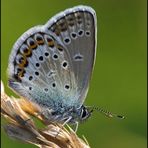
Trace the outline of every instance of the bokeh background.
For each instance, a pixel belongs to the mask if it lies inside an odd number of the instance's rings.
[[[30,28],[36,25],[45,23],[51,17],[60,11],[80,4],[92,6],[96,10],[98,21],[98,41],[96,61],[95,67],[91,81],[88,95],[85,102],[86,105],[92,105],[104,107],[104,108],[116,113],[123,114],[126,116],[126,120],[109,119],[96,112],[88,121],[80,125],[78,131],[78,136],[85,135],[92,148],[146,148],[146,137],[147,139],[146,127],[146,61],[146,0],[84,0],[78,1],[62,0],[30,0],[2,0],[2,11],[1,38],[2,36],[1,45],[1,53],[2,57],[1,70],[1,75],[5,85],[7,84],[7,76],[6,71],[8,63],[8,59],[12,46],[20,35]],[[21,142],[9,139],[2,129],[1,138],[1,147],[4,148],[27,148],[36,148],[36,146],[22,143]],[[10,95],[16,95],[8,88],[6,88],[6,92]]]

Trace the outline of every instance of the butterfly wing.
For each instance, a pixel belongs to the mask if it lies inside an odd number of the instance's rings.
[[[43,26],[38,26],[31,29],[24,33],[18,40],[13,47],[12,52],[10,56],[8,69],[9,79],[9,86],[18,93],[28,99],[44,107],[48,107],[55,108],[56,104],[60,103],[68,105],[70,101],[72,105],[80,105],[84,100],[87,90],[89,81],[91,74],[94,61],[95,51],[95,13],[91,8],[83,6],[79,6],[67,10],[61,13],[54,17],[50,20]]]
[[[9,79],[9,86],[18,93],[22,96],[36,103],[41,106],[55,108],[58,103],[62,102],[62,104],[66,104],[66,101],[64,102],[65,99],[71,100],[72,96],[76,93],[76,87],[75,78],[73,73],[70,68],[71,66],[68,54],[60,41],[57,41],[52,34],[48,33],[44,30],[44,26],[40,27],[35,27],[31,29],[21,36],[16,43],[13,48],[12,52],[10,56],[8,69]]]
[[[77,90],[78,96],[77,101],[80,105],[81,104],[83,103],[88,91],[89,83],[91,76],[95,59],[96,50],[96,46],[97,20],[95,12],[91,7],[85,6],[80,6],[70,9],[65,10],[67,11],[62,12],[48,21],[46,25],[47,29],[53,32],[57,37],[65,46],[65,48],[69,54],[72,65],[72,70],[74,73],[75,78],[77,83]]]

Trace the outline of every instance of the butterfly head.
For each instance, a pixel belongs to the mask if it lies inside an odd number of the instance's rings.
[[[84,121],[90,117],[93,111],[93,109],[83,106],[81,108],[79,119],[81,122]]]

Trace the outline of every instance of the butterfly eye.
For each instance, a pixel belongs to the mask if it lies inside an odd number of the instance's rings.
[[[84,108],[84,110],[82,110],[81,117],[83,119],[87,116],[87,112]]]

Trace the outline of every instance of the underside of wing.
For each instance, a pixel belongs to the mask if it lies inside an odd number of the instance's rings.
[[[23,35],[19,39],[14,46],[12,52],[10,56],[8,71],[9,77],[9,86],[18,93],[28,99],[44,107],[56,107],[56,103],[66,104],[67,100],[77,100],[73,99],[76,93],[76,81],[73,73],[70,68],[71,64],[69,61],[69,56],[65,49],[60,42],[55,39],[51,34],[46,33],[42,27],[44,28],[44,26],[40,27],[35,27],[28,31]],[[70,102],[73,104],[76,102]]]
[[[68,53],[69,53],[72,65],[72,69],[74,73],[76,79],[77,85],[77,92],[79,96],[77,101],[81,104],[82,104],[86,96],[88,89],[88,87],[92,72],[95,58],[96,48],[96,34],[97,30],[96,21],[97,21],[95,12],[91,7],[83,6],[78,6],[73,8],[65,10],[65,11],[60,13],[47,22],[46,26],[49,31],[53,32],[56,37],[63,43],[66,48]]]
[[[83,102],[87,93],[89,83],[93,67],[95,57],[96,39],[96,16],[94,11],[92,8],[84,6],[78,6],[71,9],[68,9],[58,14],[48,21],[45,25],[32,28],[23,34],[14,45],[10,56],[8,69],[9,79],[9,86],[18,93],[28,99],[44,107],[53,107],[55,108],[60,105],[75,106],[80,106]]]

